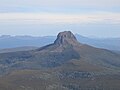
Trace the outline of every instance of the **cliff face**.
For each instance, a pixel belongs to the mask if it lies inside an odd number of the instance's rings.
[[[70,45],[74,46],[75,45],[79,45],[79,43],[76,38],[73,34],[72,32],[68,31],[63,31],[65,32],[60,32],[57,37],[57,38],[54,43],[55,44],[60,45],[64,45],[62,46],[66,45]]]

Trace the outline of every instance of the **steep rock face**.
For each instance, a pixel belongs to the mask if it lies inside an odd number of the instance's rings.
[[[54,43],[54,44],[59,45],[64,45],[62,46],[66,45],[70,45],[74,46],[75,45],[79,45],[80,44],[77,40],[75,36],[74,36],[72,32],[68,31],[63,31],[65,32],[60,32],[57,37],[57,38]]]

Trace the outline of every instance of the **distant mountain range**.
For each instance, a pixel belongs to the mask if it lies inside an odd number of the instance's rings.
[[[12,48],[21,47],[27,46],[30,47],[30,46],[35,47],[40,47],[48,44],[53,43],[56,38],[56,36],[48,36],[40,37],[24,36],[14,36],[4,35],[0,37],[0,49]],[[79,42],[90,45],[95,47],[107,49],[111,50],[120,51],[120,38],[108,38],[104,39],[100,38],[102,39],[96,38],[91,38],[85,37],[77,34],[75,35]]]
[[[77,34],[76,37],[77,38],[79,42],[83,43],[94,46],[95,47],[107,49],[112,50],[120,51],[120,38],[90,38],[84,37],[80,35]]]
[[[15,36],[3,35],[5,36],[1,36],[0,39],[0,48],[3,49],[9,48],[22,47],[26,46],[39,47],[49,44],[52,42],[54,42],[54,41],[56,37],[54,36],[49,36],[39,37],[25,36]]]

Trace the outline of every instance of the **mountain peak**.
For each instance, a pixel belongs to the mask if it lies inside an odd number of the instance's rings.
[[[60,32],[57,36],[57,38],[54,43],[54,44],[61,45],[74,45],[79,44],[79,43],[74,35],[71,31],[63,31],[65,32]]]

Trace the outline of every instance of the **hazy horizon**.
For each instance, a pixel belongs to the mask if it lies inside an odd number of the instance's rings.
[[[27,0],[23,1],[13,0],[3,0],[5,1],[0,1],[0,35],[22,35],[41,36],[47,36],[56,35],[61,31],[72,31],[73,33],[77,33],[84,36],[90,37],[109,38],[113,38],[120,37],[120,0],[99,0],[101,1],[95,0],[90,0],[92,1],[86,0],[45,0],[47,1],[39,0]]]
[[[61,31],[58,32],[53,34],[49,34],[39,35],[25,34],[18,34],[14,35],[10,34],[1,34],[0,37],[53,37],[58,36],[56,35],[60,32],[63,32]],[[98,38],[103,39],[112,38],[110,39],[115,38],[120,38],[120,36],[109,36],[105,37],[107,36],[103,36],[89,35],[83,35],[79,33],[76,33],[72,32],[76,35],[79,35],[83,37],[91,38],[95,38],[98,39],[96,38],[100,39]],[[67,30],[66,29],[66,31],[67,31]]]

